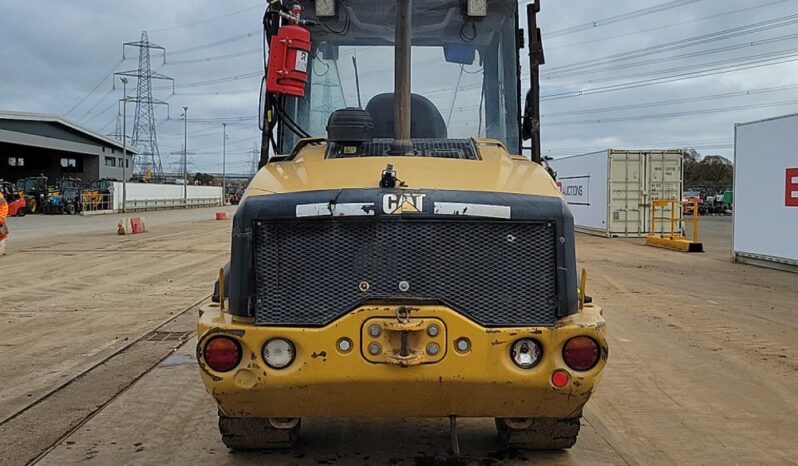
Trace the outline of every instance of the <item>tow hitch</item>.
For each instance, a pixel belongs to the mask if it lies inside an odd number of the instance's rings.
[[[403,306],[396,308],[396,318],[375,318],[367,320],[364,324],[362,330],[362,353],[369,362],[396,365],[405,367],[438,362],[445,356],[446,346],[446,329],[442,320],[434,318],[410,318],[411,309]]]

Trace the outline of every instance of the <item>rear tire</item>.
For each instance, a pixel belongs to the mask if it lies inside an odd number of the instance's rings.
[[[36,214],[38,211],[38,202],[36,199],[32,199],[30,202],[30,204],[29,209],[31,214]]]
[[[496,423],[499,439],[503,447],[537,450],[557,450],[571,448],[576,443],[580,427],[580,417],[563,419],[555,418],[540,418],[516,419],[496,418]]]
[[[219,413],[219,428],[223,443],[229,448],[235,450],[253,450],[286,449],[292,448],[298,442],[301,425],[301,421],[297,419],[295,426],[288,428],[275,428],[270,418],[231,418]]]

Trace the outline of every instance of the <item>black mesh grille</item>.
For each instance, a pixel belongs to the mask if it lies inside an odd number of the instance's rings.
[[[479,160],[478,152],[473,140],[465,139],[413,139],[414,156],[474,160]],[[392,146],[392,139],[376,139],[372,141],[354,145],[349,145],[338,143],[329,143],[327,157],[334,158],[388,156]]]
[[[549,223],[417,221],[331,221],[262,223],[255,228],[256,321],[258,325],[294,325],[321,326],[329,323],[368,299],[424,299],[440,301],[486,326],[550,325],[555,322],[556,306],[554,225]],[[410,285],[407,291],[400,291],[400,281]],[[362,291],[361,285],[368,282],[368,291]]]

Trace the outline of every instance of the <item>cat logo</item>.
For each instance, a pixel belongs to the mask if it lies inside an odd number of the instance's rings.
[[[423,213],[423,201],[426,196],[425,194],[420,194],[404,193],[402,194],[386,194],[383,198],[383,209],[384,213],[389,214],[418,213]]]

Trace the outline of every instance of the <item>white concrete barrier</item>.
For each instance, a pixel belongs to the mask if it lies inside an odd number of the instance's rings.
[[[185,201],[184,197],[184,186],[179,185],[142,183],[126,183],[126,211],[164,210],[169,209],[195,207],[209,207],[222,205],[222,187],[208,186],[197,186],[191,185],[185,186]],[[123,182],[113,182],[113,210],[120,212],[122,208],[122,200]]]

